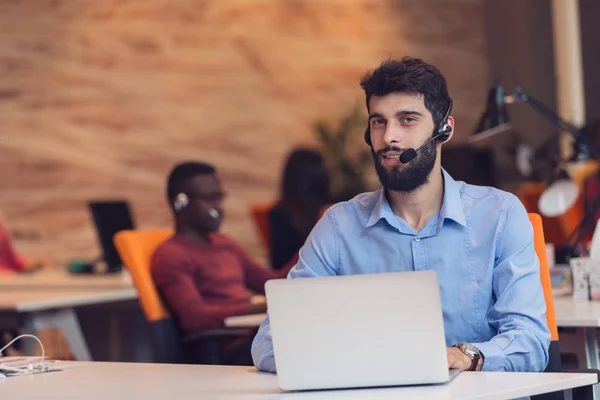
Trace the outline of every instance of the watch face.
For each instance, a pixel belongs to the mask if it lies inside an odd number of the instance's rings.
[[[464,350],[469,356],[474,357],[477,355],[479,355],[479,352],[477,348],[471,344],[469,343],[462,343],[462,346]]]

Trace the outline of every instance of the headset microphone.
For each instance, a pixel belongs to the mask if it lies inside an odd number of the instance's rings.
[[[411,148],[407,149],[408,150],[403,151],[399,158],[400,162],[404,164],[405,164],[413,160],[417,156],[418,152],[430,143],[435,140],[442,136],[448,134],[445,132],[441,132],[434,136],[430,139],[424,144],[415,150],[415,149]]]

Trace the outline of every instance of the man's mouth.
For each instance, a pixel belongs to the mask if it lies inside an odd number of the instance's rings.
[[[382,155],[383,158],[391,160],[398,160],[400,159],[400,155],[399,154],[397,155]]]

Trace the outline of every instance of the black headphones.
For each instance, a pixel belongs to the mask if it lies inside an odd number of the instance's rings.
[[[448,119],[450,115],[452,108],[453,103],[450,99],[450,103],[446,113],[439,125],[436,136],[438,136],[438,141],[443,143],[447,141],[452,131],[452,127],[448,123]],[[364,137],[365,142],[372,147],[372,144],[370,136],[370,125],[368,125],[365,132]]]

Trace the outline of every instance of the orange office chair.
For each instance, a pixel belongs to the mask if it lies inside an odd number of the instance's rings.
[[[536,213],[529,213],[528,215],[534,231],[534,248],[540,264],[540,276],[546,304],[546,316],[547,322],[551,335],[551,342],[549,351],[550,355],[549,367],[551,362],[559,362],[551,368],[556,370],[560,370],[560,352],[558,346],[558,331],[555,314],[550,271],[547,259],[544,234],[541,216]]]
[[[520,185],[517,195],[529,213],[539,214],[538,202],[540,197],[544,191],[546,187],[545,183],[537,182],[525,182]],[[567,237],[570,232],[565,232],[559,218],[542,217],[540,214],[545,230],[545,239],[548,243],[552,243],[558,246],[561,246],[566,243]]]
[[[151,259],[156,248],[173,234],[171,230],[125,230],[119,232],[114,236],[113,240],[123,262],[130,273],[137,291],[143,312],[151,328],[151,338],[157,362],[178,363],[186,360],[182,346],[202,339],[203,359],[204,363],[218,364],[221,358],[218,349],[217,338],[225,336],[248,336],[252,332],[245,329],[219,329],[204,331],[182,337],[177,326],[156,290],[150,271]]]
[[[270,234],[269,219],[268,217],[269,211],[273,208],[276,203],[274,202],[268,202],[266,203],[255,203],[250,206],[250,210],[266,251],[270,254],[271,247],[270,238]],[[327,204],[320,209],[318,218],[320,219],[323,215],[326,210],[333,204]]]
[[[551,342],[548,350],[549,356],[549,362],[544,372],[562,372],[559,342],[558,329],[556,320],[551,281],[550,271],[547,259],[543,226],[541,216],[536,213],[529,213],[528,215],[534,231],[534,248],[540,264],[540,276],[546,304],[546,317],[549,330],[551,334]],[[573,389],[573,399],[593,399],[593,386],[587,386]],[[564,400],[564,396],[563,392],[555,392],[530,397],[533,400]],[[571,372],[587,372],[600,374],[600,371],[592,370],[568,371]]]

